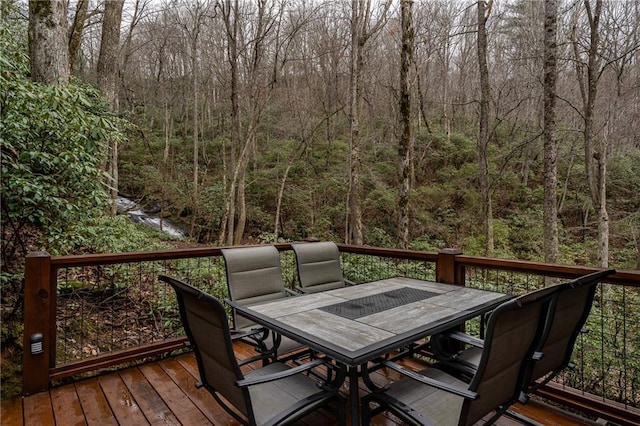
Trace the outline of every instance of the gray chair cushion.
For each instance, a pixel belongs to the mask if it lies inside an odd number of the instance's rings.
[[[273,246],[250,246],[236,248],[220,249],[225,261],[228,291],[230,299],[242,305],[248,305],[282,298],[286,296],[286,291],[283,283],[279,251]],[[282,336],[280,345],[278,349],[278,355],[288,353],[302,349],[304,346],[298,342]],[[241,331],[247,331],[258,326],[254,322],[237,314],[233,310],[234,329]]]
[[[221,249],[222,254],[225,261],[228,291],[230,299],[240,304],[247,305],[286,297],[280,264],[279,251],[273,246],[256,246],[254,247],[246,247],[226,249]],[[235,329],[245,329],[252,326],[254,322],[237,315],[234,310],[233,316]]]
[[[336,244],[332,242],[315,242],[311,243],[301,243],[291,244],[296,257],[298,274],[301,290],[307,293],[311,293],[345,287],[345,281],[342,274],[339,251]]]

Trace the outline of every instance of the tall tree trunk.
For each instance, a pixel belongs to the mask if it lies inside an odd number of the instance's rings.
[[[411,106],[409,80],[409,72],[413,57],[414,36],[412,12],[412,0],[401,0],[401,24],[402,30],[400,82],[400,113],[401,131],[398,151],[399,157],[399,166],[398,170],[400,187],[399,194],[399,214],[398,232],[400,243],[400,248],[407,249],[409,241],[409,205],[411,148],[410,150],[412,136],[411,131]]]
[[[544,43],[544,166],[544,206],[543,210],[544,232],[544,252],[545,262],[556,263],[558,259],[558,227],[557,218],[558,214],[557,187],[557,162],[558,144],[556,138],[556,88],[557,66],[557,42],[556,38],[557,16],[557,5],[556,0],[545,0]]]
[[[238,245],[241,241],[244,233],[247,214],[245,194],[247,167],[250,155],[257,152],[257,134],[263,110],[268,100],[268,91],[274,87],[264,80],[270,76],[265,73],[265,54],[270,34],[277,28],[276,20],[282,17],[282,12],[273,12],[276,6],[282,7],[284,3],[275,3],[264,0],[259,0],[254,4],[257,8],[254,21],[249,26],[251,34],[247,34],[240,39],[245,42],[238,45],[239,5],[236,0],[232,8],[229,0],[221,6],[227,32],[228,54],[232,75],[232,141],[237,141],[232,146],[242,147],[242,153],[235,164],[235,170],[230,189],[227,235],[228,241]],[[240,126],[240,110],[238,102],[238,63],[245,65],[243,75],[247,91],[246,134],[242,138]],[[252,7],[254,3],[246,3],[247,7]]]
[[[119,106],[118,97],[119,45],[120,39],[120,29],[124,0],[114,0],[105,2],[104,17],[103,16],[101,42],[97,67],[97,79],[98,85],[107,101],[114,111],[118,111]]]
[[[193,211],[190,235],[194,235],[195,220],[197,219],[199,192],[198,193],[199,167],[199,120],[198,75],[197,65],[198,61],[197,54],[198,28],[195,28],[195,34],[192,34],[192,51],[191,60],[193,87],[192,86],[193,104],[192,108],[193,112],[192,134],[193,136],[193,178],[192,182],[193,186],[193,190],[192,194],[193,200]]]
[[[448,88],[449,82],[450,55],[451,47],[451,38],[446,37],[443,55],[442,58],[442,116],[443,130],[449,140],[451,133],[451,118],[449,114],[450,105],[449,96],[449,92]]]
[[[352,0],[351,17],[350,85],[350,107],[349,111],[350,117],[350,153],[349,176],[349,186],[346,218],[347,216],[347,230],[345,240],[350,243],[358,245],[363,245],[363,227],[360,195],[361,189],[361,140],[360,129],[361,109],[364,95],[365,47],[368,39],[380,29],[386,20],[391,1],[389,0],[380,5],[380,15],[378,21],[371,26],[371,0]]]
[[[363,245],[363,228],[360,201],[360,169],[361,165],[360,150],[361,141],[360,134],[360,115],[363,80],[362,71],[364,62],[363,51],[365,41],[363,37],[366,15],[370,2],[369,0],[364,1],[352,0],[351,42],[350,67],[350,165],[348,201],[348,214],[349,222],[346,242],[358,245]]]
[[[238,163],[239,167],[239,171],[237,184],[236,205],[238,211],[236,225],[233,236],[233,244],[237,245],[241,244],[246,222],[246,195],[245,191],[246,187],[246,172],[249,156],[247,155],[244,160]]]
[[[489,123],[489,112],[490,90],[489,74],[487,62],[487,43],[486,22],[491,10],[491,0],[487,3],[483,0],[478,0],[478,11],[477,50],[480,80],[480,106],[478,140],[478,155],[479,169],[478,167],[480,189],[482,200],[482,212],[483,228],[485,240],[485,255],[493,257],[494,249],[492,206],[489,178],[488,163]]]
[[[236,160],[238,148],[240,144],[241,127],[239,101],[238,50],[238,21],[239,17],[238,4],[238,0],[233,1],[227,0],[221,5],[226,32],[227,44],[227,59],[229,63],[230,75],[231,127],[231,139],[229,160],[229,165],[228,169],[231,174],[229,177],[230,182],[227,200],[223,216],[226,220],[226,225],[221,227],[221,235],[219,241],[224,242],[228,245],[233,245],[233,236],[235,225],[236,192],[237,164]]]
[[[598,216],[598,267],[608,267],[609,239],[609,231],[608,214],[606,206],[606,174],[607,148],[606,137],[596,148],[596,139],[594,125],[596,99],[601,68],[601,60],[599,56],[600,40],[600,20],[603,0],[596,0],[595,8],[592,8],[590,0],[583,0],[589,26],[589,42],[586,65],[582,59],[577,40],[577,24],[574,24],[572,37],[573,41],[574,54],[576,58],[576,70],[580,86],[583,105],[583,113],[584,125],[583,134],[585,153],[585,166],[591,199]]]
[[[416,80],[417,86],[416,88],[418,99],[420,114],[425,125],[425,130],[426,128],[427,133],[432,133],[428,119],[427,115],[425,97],[421,85],[421,79],[420,72],[418,72],[418,66],[414,60],[414,66],[416,70]]]
[[[37,1],[29,1],[29,50],[31,79],[36,82],[51,85],[62,86],[68,84],[70,75],[68,42],[67,35],[67,18],[66,1],[60,0],[41,0]]]
[[[608,267],[609,249],[609,218],[606,203],[607,196],[606,193],[607,161],[608,157],[606,144],[595,158],[596,162],[595,166],[597,169],[597,188],[599,201],[598,206],[598,260],[599,266],[604,268]]]
[[[280,184],[277,196],[276,205],[276,211],[274,223],[274,241],[277,242],[279,236],[280,222],[281,211],[282,201],[286,184],[287,178],[293,163],[293,158],[289,163],[286,168]]]
[[[73,24],[70,29],[69,40],[69,58],[70,74],[73,75],[77,64],[77,59],[82,37],[83,30],[87,15],[89,0],[78,0]]]
[[[163,225],[164,211],[166,200],[167,180],[170,175],[170,171],[168,165],[170,150],[170,142],[172,135],[173,124],[167,99],[166,88],[163,88],[164,106],[163,104],[164,126],[164,145],[162,167],[161,165],[163,184],[160,205],[161,210],[160,213],[160,228],[161,230]]]
[[[115,112],[119,111],[118,87],[120,27],[121,23],[124,0],[114,0],[105,2],[101,42],[97,68],[97,81],[100,88],[107,101]],[[110,142],[111,155],[108,168],[111,176],[110,190],[111,200],[111,213],[114,217],[117,212],[118,180],[118,154],[119,148],[117,138]]]

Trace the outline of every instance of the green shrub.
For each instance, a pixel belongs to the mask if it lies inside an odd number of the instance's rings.
[[[107,203],[106,179],[101,166],[104,162],[107,150],[106,141],[123,137],[115,125],[118,120],[109,116],[96,91],[90,88],[74,85],[55,87],[36,84],[21,78],[8,78],[0,76],[2,95],[0,99],[0,141],[2,168],[2,191],[3,219],[18,228],[25,223],[34,225],[44,230],[60,231],[78,218],[90,216]]]
[[[166,235],[145,225],[134,223],[126,214],[113,217],[107,216],[100,216],[85,218],[74,222],[65,233],[50,235],[48,239],[47,250],[53,255],[64,255],[74,253],[120,253],[125,252],[158,250],[170,248],[160,240]]]

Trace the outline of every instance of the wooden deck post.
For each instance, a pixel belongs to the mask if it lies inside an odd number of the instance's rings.
[[[453,248],[446,248],[438,251],[436,266],[436,281],[442,283],[459,285],[464,286],[465,282],[464,267],[460,266],[456,264],[456,256],[462,254],[461,250]]]
[[[28,395],[47,390],[49,385],[49,369],[52,357],[55,357],[55,350],[50,349],[55,345],[53,330],[56,324],[51,324],[51,310],[55,300],[55,294],[51,295],[52,290],[50,285],[51,271],[51,256],[45,252],[32,252],[27,255],[25,265],[24,298],[23,365],[23,395]],[[33,349],[38,353],[32,354],[32,343],[31,338],[41,336],[41,346],[36,344]]]

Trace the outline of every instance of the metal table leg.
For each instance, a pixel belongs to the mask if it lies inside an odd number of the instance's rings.
[[[349,398],[351,407],[351,424],[354,426],[361,424],[360,413],[359,383],[359,377],[358,366],[353,367],[349,366],[348,370],[349,384]]]

